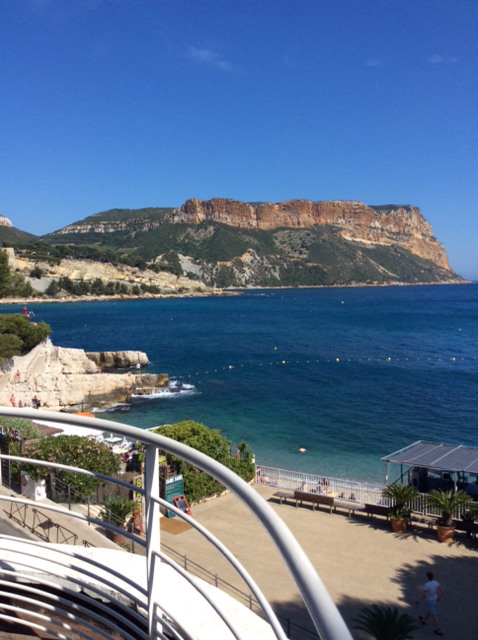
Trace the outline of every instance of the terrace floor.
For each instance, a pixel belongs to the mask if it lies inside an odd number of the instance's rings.
[[[279,504],[270,498],[276,489],[255,484],[256,490],[269,502],[289,527],[312,562],[355,637],[366,637],[353,629],[354,619],[361,607],[371,604],[389,604],[414,616],[424,610],[417,611],[415,604],[426,579],[425,573],[431,569],[445,590],[445,596],[439,606],[438,615],[445,634],[449,639],[474,640],[478,637],[478,618],[475,611],[478,598],[478,542],[469,540],[463,533],[455,534],[456,541],[451,547],[437,542],[435,531],[424,528],[401,535],[392,533],[388,521],[379,517],[369,519],[364,514],[349,518],[343,513],[330,513],[324,509],[313,511],[310,506],[296,507],[291,504]],[[255,577],[266,596],[282,617],[289,617],[310,629],[298,592],[267,534],[231,493],[193,507],[193,517],[221,539]],[[221,557],[191,529],[162,527],[161,541],[244,590]],[[430,623],[414,632],[414,639],[427,638],[433,635]]]

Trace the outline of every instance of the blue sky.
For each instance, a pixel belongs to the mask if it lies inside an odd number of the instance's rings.
[[[418,205],[447,251],[452,268],[465,277],[478,279],[478,6],[475,0],[107,0],[0,0],[0,214],[9,217],[17,228],[41,235],[97,212],[115,207],[178,206],[189,198],[229,197],[247,201],[278,201],[295,198],[318,200],[359,200],[369,204],[400,203]]]

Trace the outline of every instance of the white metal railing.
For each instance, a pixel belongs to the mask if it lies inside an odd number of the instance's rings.
[[[290,490],[297,490],[328,495],[349,501],[356,501],[358,505],[373,504],[391,506],[392,500],[381,495],[385,485],[374,484],[292,470],[288,470],[256,464],[255,483]],[[420,493],[408,504],[414,513],[438,517],[442,514],[438,508],[430,506],[426,494]],[[453,518],[460,519],[466,507],[460,506],[453,511]]]
[[[315,493],[332,494],[337,497],[348,500],[356,501],[361,504],[368,503],[376,504],[383,503],[382,495],[383,485],[369,483],[291,470],[287,470],[263,465],[256,465],[255,483],[291,490],[301,490]]]
[[[75,425],[115,433],[143,444],[145,452],[145,473],[144,489],[134,488],[144,495],[146,522],[146,536],[143,540],[134,534],[121,530],[121,534],[146,546],[146,556],[133,556],[136,562],[143,562],[145,582],[134,587],[145,590],[143,605],[148,636],[153,640],[165,637],[165,632],[178,638],[187,637],[187,629],[195,622],[169,612],[164,604],[164,580],[160,585],[160,573],[167,564],[181,575],[185,585],[190,583],[205,599],[210,609],[224,624],[224,637],[244,637],[237,622],[233,625],[219,602],[195,580],[188,578],[177,564],[161,552],[160,543],[159,511],[161,506],[168,508],[206,537],[234,567],[260,604],[274,636],[282,640],[286,637],[281,625],[267,600],[253,579],[225,546],[195,520],[159,496],[158,450],[168,452],[192,464],[217,480],[238,497],[262,524],[278,549],[301,594],[315,627],[323,640],[351,640],[351,635],[319,576],[290,531],[273,509],[245,482],[230,470],[202,453],[168,438],[138,428],[101,419],[32,409],[0,407],[0,415]],[[114,527],[85,515],[42,503],[41,507],[55,513],[103,526]],[[124,598],[109,593],[108,599],[125,614],[130,605],[123,602]],[[120,480],[68,466],[68,470],[121,484]],[[6,502],[28,503],[23,498],[2,497]],[[110,620],[108,629],[123,631],[122,625]],[[35,460],[35,464],[59,468],[65,466]],[[108,565],[102,565],[102,571],[112,572]],[[35,574],[33,582],[39,583],[39,578]],[[104,616],[100,615],[102,624],[106,624]],[[17,564],[25,561],[25,557],[18,560]],[[9,457],[1,454],[0,459]],[[32,557],[39,553],[37,548]],[[57,563],[56,556],[51,562]],[[54,618],[46,614],[49,620]]]

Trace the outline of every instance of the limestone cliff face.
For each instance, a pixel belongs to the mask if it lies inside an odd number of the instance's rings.
[[[256,212],[253,206],[247,204],[233,199],[215,198],[208,201],[203,201],[196,199],[191,199],[185,202],[179,209],[175,209],[166,216],[167,221],[175,223],[198,224],[205,221],[222,223],[232,226],[250,229],[258,228]]]
[[[143,352],[135,351],[119,351],[111,352],[86,352],[86,356],[96,364],[99,368],[123,368],[134,367],[138,364],[145,367],[149,363],[147,355]]]
[[[13,227],[12,223],[11,222],[7,217],[3,216],[0,215],[0,225],[2,226]]]
[[[15,356],[0,372],[0,404],[10,406],[14,401],[16,406],[32,406],[32,398],[36,395],[42,407],[54,410],[80,410],[96,407],[108,406],[116,403],[127,402],[136,391],[138,386],[161,387],[168,385],[168,378],[166,374],[103,373],[98,365],[81,349],[55,347],[48,338],[24,356]],[[148,360],[146,354],[139,352],[121,352],[125,354],[124,361],[128,358],[127,354],[135,354],[136,360],[146,364]]]
[[[136,232],[141,231],[150,231],[160,226],[160,221],[148,219],[131,217],[127,220],[96,221],[80,223],[76,223],[67,226],[55,232],[55,235],[80,234],[89,233],[102,233],[102,234],[126,231],[130,232],[133,227]]]
[[[305,228],[317,225],[331,225],[338,228],[344,240],[383,245],[397,245],[420,257],[429,260],[445,270],[450,271],[448,260],[443,246],[433,235],[430,224],[426,221],[418,207],[394,205],[372,207],[361,202],[349,201],[315,202],[307,200],[291,200],[278,203],[265,203],[253,206],[233,199],[214,198],[208,201],[193,199],[187,201],[180,208],[172,210],[164,220],[174,223],[198,224],[202,222],[215,222],[246,229],[272,230],[279,228]]]

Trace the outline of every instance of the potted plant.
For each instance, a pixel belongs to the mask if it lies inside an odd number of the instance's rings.
[[[468,538],[471,538],[473,533],[476,533],[477,529],[475,525],[475,521],[478,515],[478,505],[474,504],[470,506],[470,508],[461,513],[461,518],[460,529],[465,531]]]
[[[412,485],[406,485],[395,483],[390,485],[386,485],[382,492],[382,496],[392,501],[391,510],[388,516],[390,520],[393,532],[403,533],[406,529],[407,524],[410,519],[412,511],[409,505],[418,495],[417,489]]]
[[[461,509],[465,510],[471,506],[472,498],[462,490],[456,492],[452,490],[448,491],[438,490],[434,489],[427,494],[427,505],[433,509],[442,513],[437,522],[437,537],[440,542],[446,542],[450,545],[453,540],[454,527],[453,522],[453,514],[455,510]]]
[[[110,496],[104,500],[100,514],[100,518],[105,522],[113,525],[119,528],[125,529],[126,521],[128,517],[132,514],[136,505],[133,500],[123,498],[120,496]],[[107,536],[117,543],[123,541],[123,537],[115,531],[106,528]]]
[[[361,609],[361,613],[356,618],[357,623],[355,627],[360,630],[365,631],[376,640],[407,640],[412,638],[412,632],[419,628],[415,620],[410,614],[404,613],[400,613],[396,607],[391,607],[387,605],[374,605]]]

